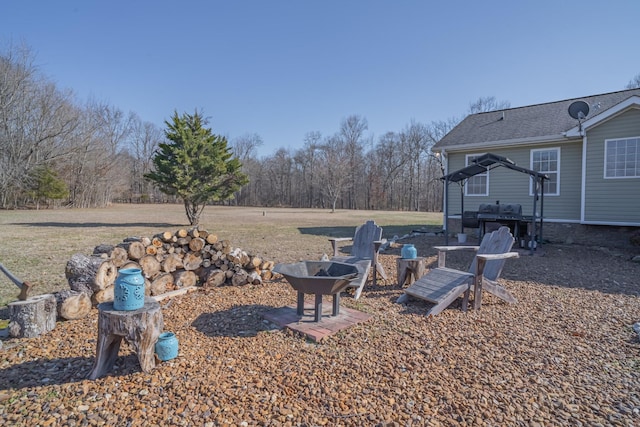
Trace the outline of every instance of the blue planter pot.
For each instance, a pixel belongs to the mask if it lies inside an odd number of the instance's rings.
[[[413,244],[404,244],[401,251],[401,257],[404,259],[415,259],[417,256],[417,250]]]
[[[161,361],[165,361],[170,360],[177,357],[178,353],[178,340],[174,333],[170,332],[165,332],[160,335],[155,346],[155,351]]]
[[[117,310],[129,311],[138,309],[144,307],[145,292],[144,287],[145,281],[140,269],[131,268],[131,269],[120,269],[114,287],[114,309]]]

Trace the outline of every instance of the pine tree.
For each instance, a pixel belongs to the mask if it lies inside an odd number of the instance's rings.
[[[155,183],[163,193],[177,197],[183,200],[187,217],[191,225],[197,225],[203,210],[208,202],[229,200],[243,185],[248,183],[248,177],[240,171],[241,164],[238,158],[233,155],[225,137],[214,135],[211,129],[204,127],[208,122],[197,111],[192,115],[186,113],[180,116],[175,111],[171,122],[166,121],[165,137],[171,142],[161,143],[153,158],[154,171],[146,174],[145,178]]]

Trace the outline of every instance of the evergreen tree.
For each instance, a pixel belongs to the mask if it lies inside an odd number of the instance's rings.
[[[213,201],[222,201],[232,198],[234,193],[249,181],[247,176],[241,172],[241,164],[238,158],[234,157],[225,137],[212,134],[211,129],[204,127],[208,123],[197,111],[192,115],[186,113],[180,116],[175,111],[171,122],[166,121],[165,137],[171,142],[161,143],[153,158],[154,171],[146,174],[145,178],[155,183],[163,193],[183,199],[186,214],[191,225],[198,225],[201,214],[207,203]]]
[[[59,178],[55,171],[46,166],[36,167],[33,173],[33,184],[29,192],[29,196],[33,198],[36,202],[36,209],[39,209],[40,201],[49,199],[52,200],[63,199],[69,195],[69,191],[65,182]]]

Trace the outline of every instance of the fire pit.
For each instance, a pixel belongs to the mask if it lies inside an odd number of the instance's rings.
[[[319,323],[322,313],[322,295],[333,295],[333,308],[332,315],[337,316],[339,312],[340,293],[349,286],[350,282],[358,276],[359,270],[355,265],[329,261],[302,261],[297,263],[276,265],[274,271],[284,276],[291,286],[298,292],[297,303],[297,314],[301,317],[304,313],[304,293],[315,294],[315,313],[314,320]]]

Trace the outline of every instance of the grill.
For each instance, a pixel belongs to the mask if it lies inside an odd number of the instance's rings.
[[[495,221],[506,220],[517,221],[522,220],[522,206],[519,204],[479,204],[477,219],[483,221]]]

